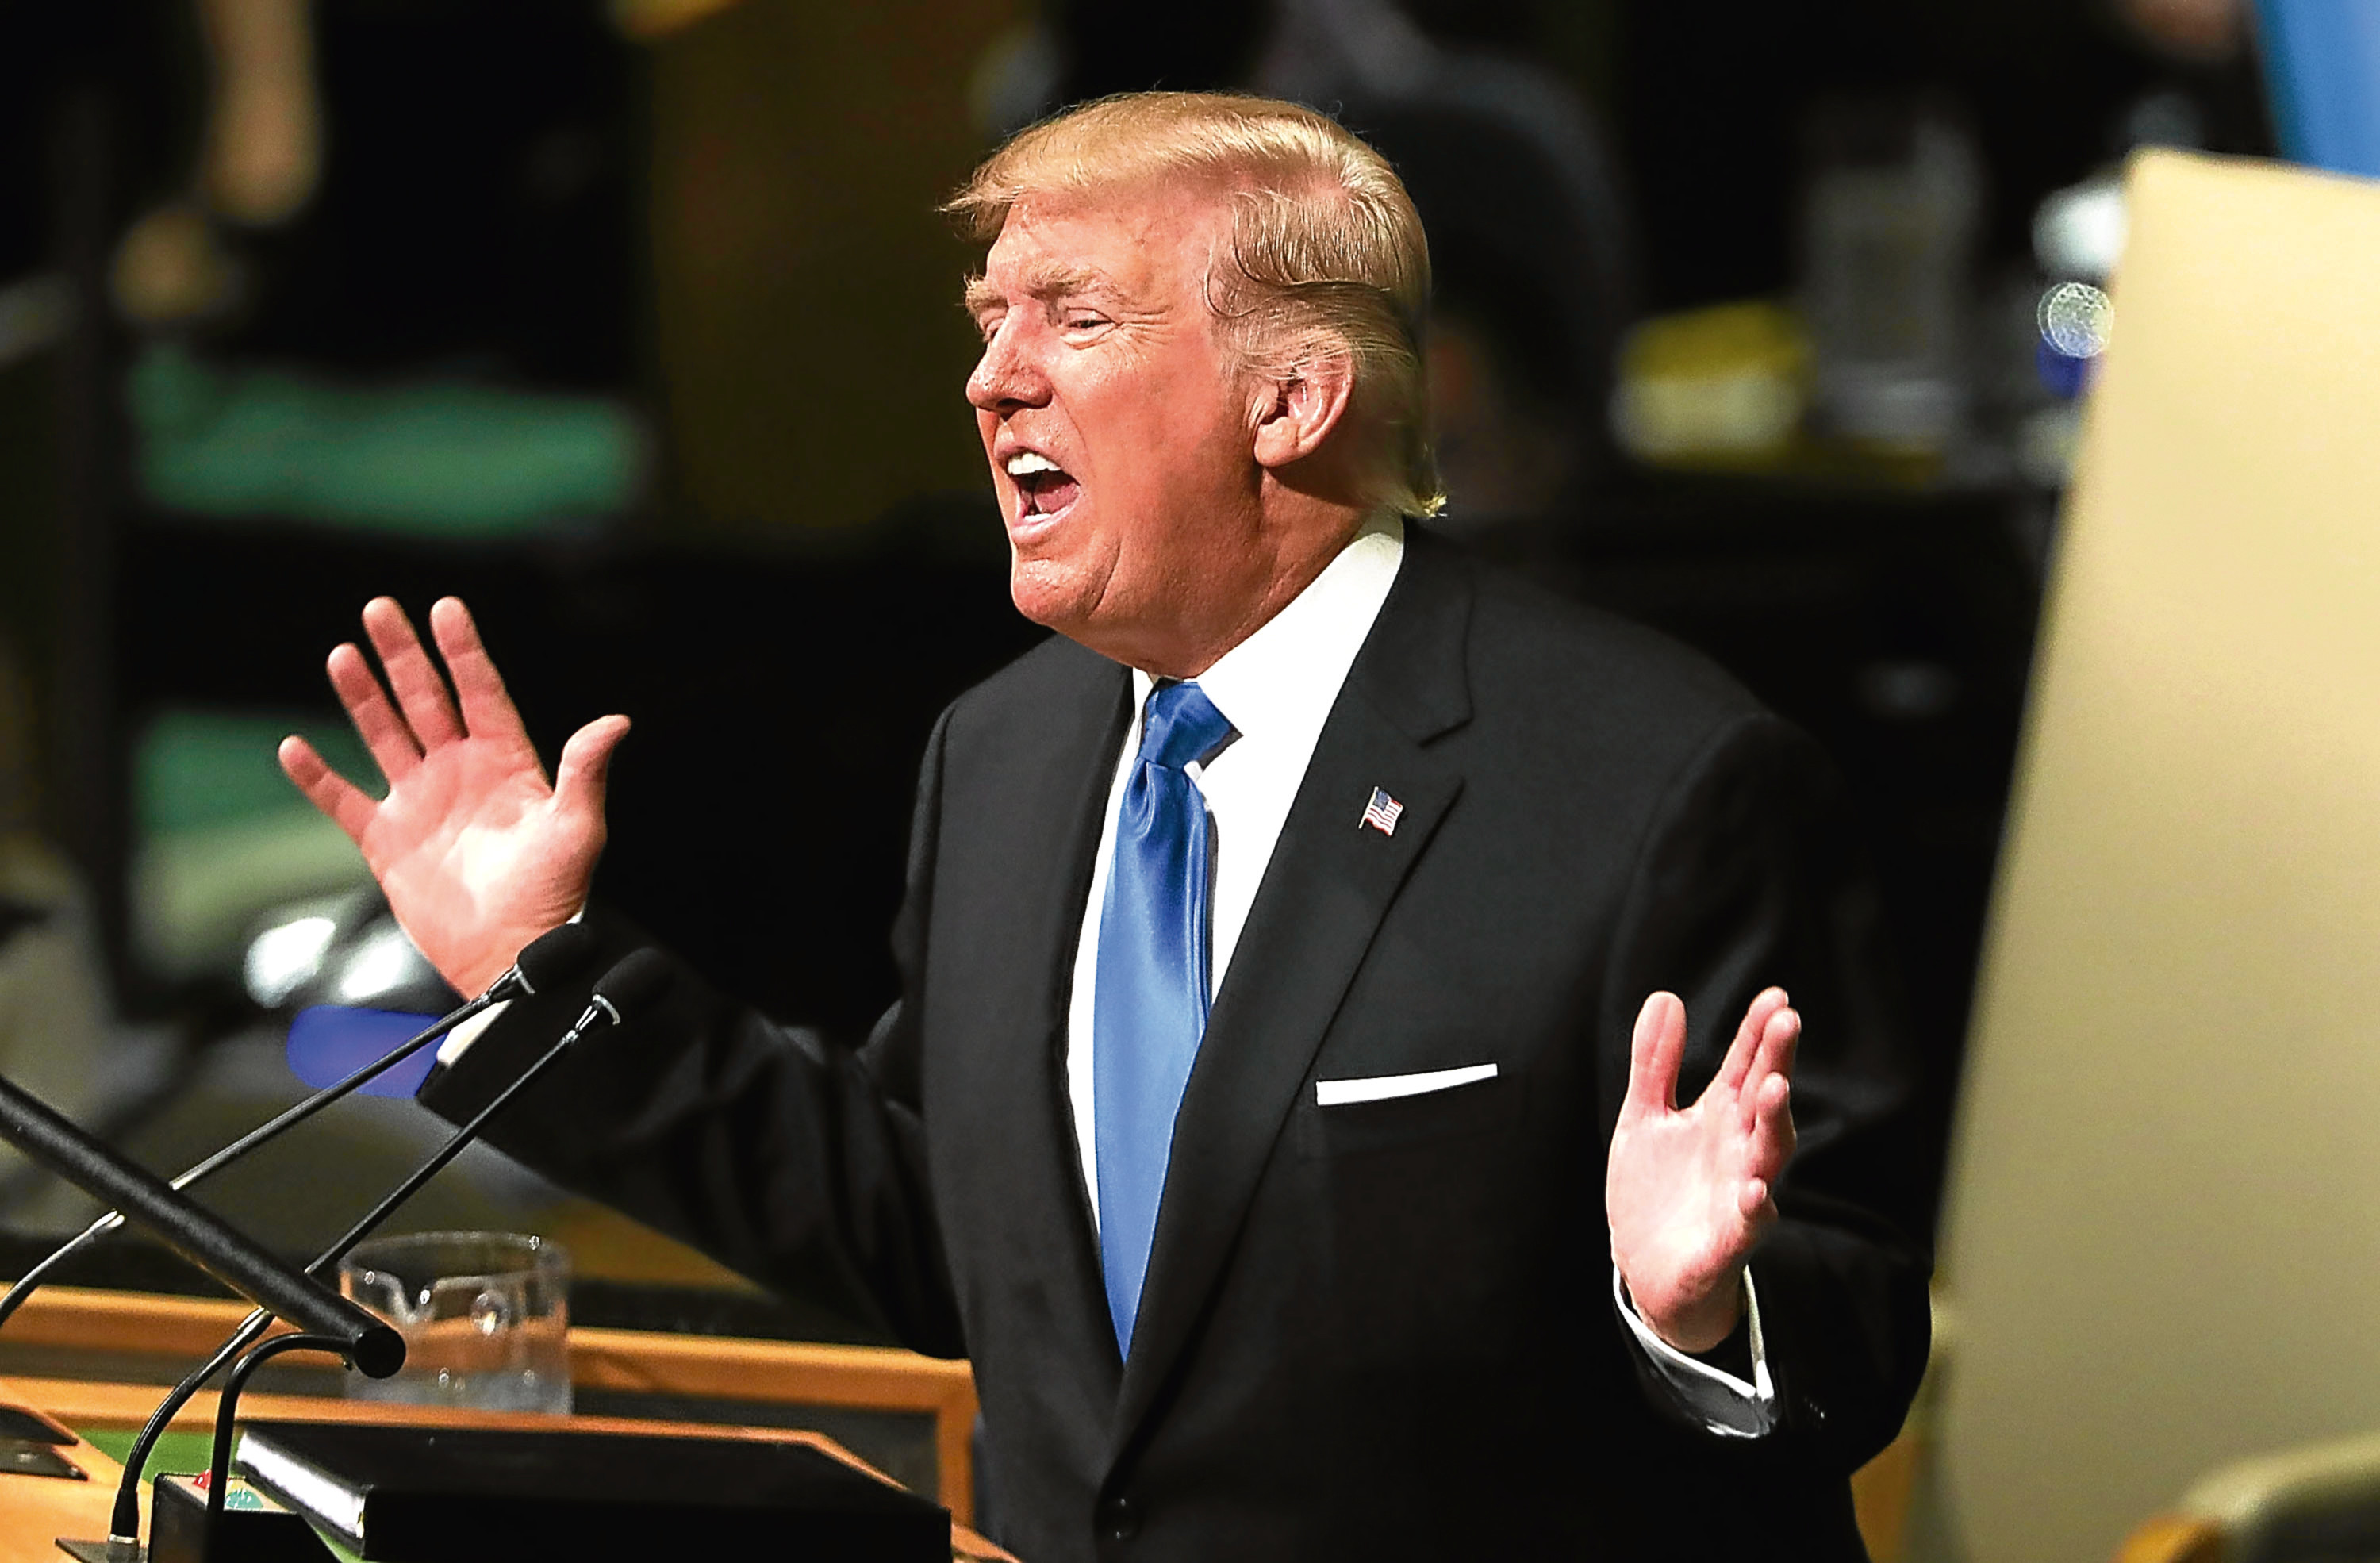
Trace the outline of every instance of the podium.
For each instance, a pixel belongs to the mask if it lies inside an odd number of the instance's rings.
[[[620,1389],[701,1401],[728,1399],[924,1412],[933,1415],[941,1482],[935,1499],[953,1510],[952,1557],[972,1563],[1014,1560],[965,1526],[973,1497],[968,1447],[976,1401],[968,1366],[890,1350],[576,1327],[571,1333],[574,1382],[582,1387]],[[79,1436],[62,1454],[90,1475],[89,1481],[0,1473],[0,1563],[50,1563],[64,1558],[55,1537],[103,1537],[121,1466],[101,1445],[123,1446],[164,1394],[161,1385],[21,1376],[0,1380],[0,1400],[45,1412]],[[38,1294],[11,1325],[12,1338],[88,1351],[201,1352],[226,1335],[248,1312],[244,1303],[62,1288]],[[240,1400],[243,1419],[547,1429],[766,1439],[807,1444],[880,1479],[891,1481],[829,1436],[800,1429],[699,1422],[470,1411],[252,1391]],[[217,1397],[210,1391],[194,1399],[173,1424],[175,1435],[211,1433]],[[202,1461],[169,1458],[198,1445],[164,1445],[167,1459],[151,1469],[202,1468]]]

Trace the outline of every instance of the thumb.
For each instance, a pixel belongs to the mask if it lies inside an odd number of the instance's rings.
[[[1674,1110],[1674,1092],[1682,1057],[1685,1031],[1683,1004],[1673,995],[1664,991],[1652,994],[1639,1012],[1633,1033],[1628,1091],[1621,1111],[1622,1118],[1631,1120]]]
[[[604,804],[609,765],[614,750],[630,730],[630,720],[623,715],[607,715],[581,728],[567,741],[559,760],[554,789],[556,806],[564,810],[583,810],[601,816]]]

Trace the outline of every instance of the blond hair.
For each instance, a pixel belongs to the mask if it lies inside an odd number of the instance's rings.
[[[1362,423],[1376,431],[1374,500],[1414,518],[1435,515],[1444,503],[1428,434],[1427,390],[1420,342],[1431,280],[1426,237],[1411,199],[1385,159],[1354,135],[1319,113],[1256,96],[1141,91],[1101,99],[1026,129],[991,154],[946,206],[981,240],[996,238],[1013,207],[1030,195],[1085,195],[1186,177],[1229,195],[1234,210],[1227,268],[1207,278],[1207,303],[1226,327],[1246,370],[1268,378],[1287,378],[1319,351],[1344,350],[1353,361],[1354,404]]]

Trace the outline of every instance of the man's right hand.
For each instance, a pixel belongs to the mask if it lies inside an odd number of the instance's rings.
[[[356,842],[406,933],[458,993],[479,994],[506,969],[520,948],[575,915],[585,903],[606,834],[603,805],[607,763],[630,725],[625,716],[605,716],[578,730],[565,745],[552,785],[462,601],[442,598],[431,610],[431,626],[460,704],[459,716],[435,667],[399,605],[384,596],[368,603],[361,617],[396,699],[394,707],[357,646],[341,644],[327,660],[331,683],[390,786],[380,802],[332,769],[302,737],[287,737],[278,749],[282,767],[305,795]]]

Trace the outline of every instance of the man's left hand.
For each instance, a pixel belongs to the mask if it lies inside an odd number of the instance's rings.
[[[1614,1261],[1639,1315],[1661,1339],[1684,1352],[1708,1351],[1725,1341],[1742,1315],[1742,1267],[1760,1232],[1778,1217],[1772,1193],[1794,1149],[1789,1081],[1801,1024],[1783,989],[1771,987],[1755,998],[1717,1076],[1692,1107],[1680,1109],[1674,1097],[1687,1036],[1684,1004],[1674,995],[1659,991],[1646,1000],[1634,1026],[1629,1087],[1609,1147],[1606,1206]]]

